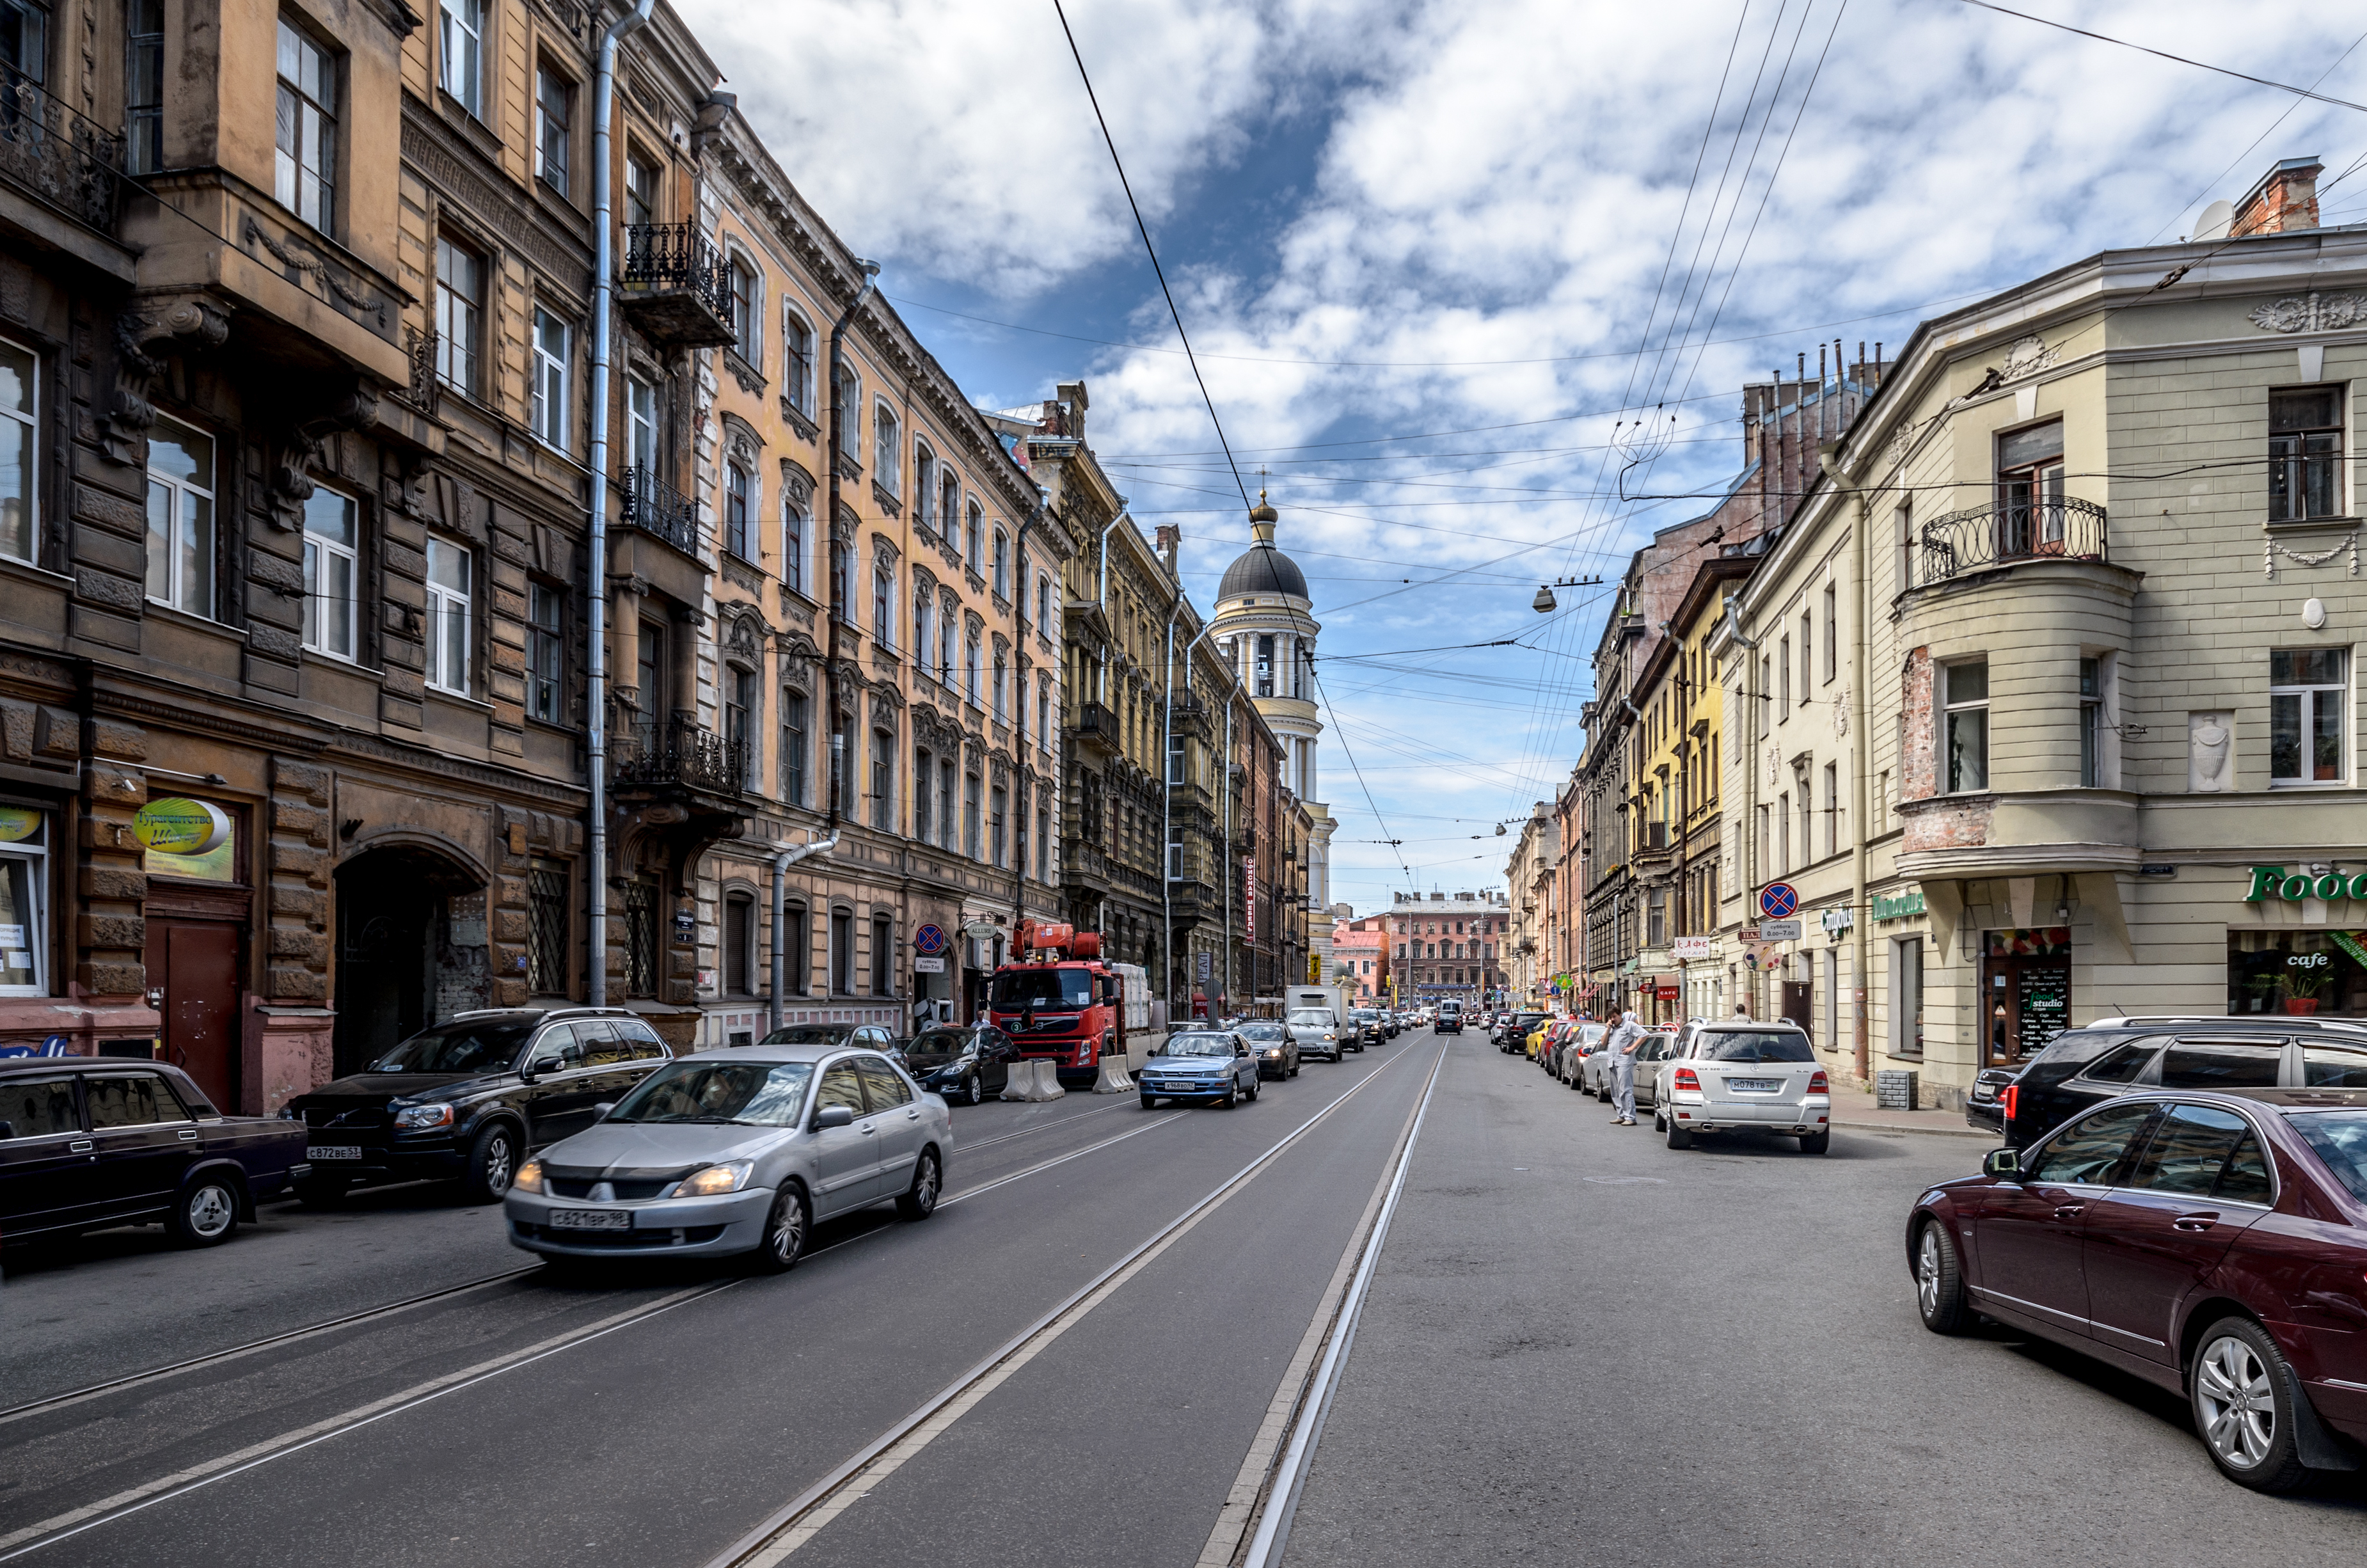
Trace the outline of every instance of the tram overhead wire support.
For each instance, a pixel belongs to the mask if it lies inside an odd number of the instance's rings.
[[[1558,607],[1554,589],[1601,585],[1602,577],[1592,576],[1558,578],[1540,585],[1532,602],[1533,610],[1540,614],[1553,613]]]

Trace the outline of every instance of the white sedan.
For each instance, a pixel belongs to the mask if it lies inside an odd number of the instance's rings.
[[[1829,1144],[1831,1104],[1828,1074],[1818,1062],[1807,1035],[1794,1024],[1737,1020],[1702,1025],[1692,1032],[1681,1052],[1659,1063],[1654,1077],[1655,1128],[1664,1131],[1670,1149],[1688,1149],[1698,1133],[1752,1130],[1797,1136],[1802,1153],[1823,1154]]]

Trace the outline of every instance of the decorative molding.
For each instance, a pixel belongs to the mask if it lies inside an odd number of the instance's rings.
[[[146,441],[157,414],[150,399],[165,368],[164,359],[175,354],[220,347],[227,338],[230,313],[221,302],[207,295],[185,294],[142,298],[117,315],[115,325],[117,354],[110,411],[101,421],[100,442],[111,462],[142,468],[146,461]]]
[[[2011,381],[2041,373],[2055,367],[2060,358],[2059,349],[2048,347],[2043,337],[2033,334],[2018,339],[2009,346],[2002,369],[2003,380]]]
[[[2339,330],[2367,324],[2367,297],[2355,294],[2323,294],[2313,290],[2302,296],[2289,296],[2253,307],[2247,317],[2263,330],[2282,334]]]
[[[871,486],[871,492],[876,506],[889,518],[900,518],[902,509],[900,501],[875,479]]]
[[[810,443],[816,442],[820,439],[820,428],[814,420],[798,409],[787,395],[779,399],[780,413],[783,419],[801,439]]]
[[[97,688],[92,694],[93,709],[132,714],[172,727],[200,730],[249,743],[266,749],[294,750],[314,756],[334,742],[327,735],[309,736],[282,726],[275,727],[222,717],[190,706],[142,698],[118,690]]]
[[[728,582],[753,595],[762,594],[763,578],[761,574],[740,562],[727,551],[719,551],[718,557],[722,574]]]
[[[732,378],[742,392],[752,396],[761,396],[768,384],[764,376],[746,360],[736,349],[727,348],[722,357]]]
[[[2264,577],[2273,582],[2277,570],[2277,557],[2281,554],[2295,564],[2307,568],[2322,566],[2347,552],[2349,556],[2347,574],[2354,579],[2360,575],[2359,543],[2359,527],[2354,523],[2342,539],[2326,550],[2307,553],[2297,551],[2272,537],[2264,540],[2263,554]]]
[[[519,250],[564,287],[587,299],[590,291],[591,256],[555,244],[547,216],[522,199],[507,192],[478,173],[440,142],[411,113],[404,114],[400,147],[402,157],[476,215],[482,233]]]
[[[315,278],[326,298],[358,321],[373,325],[381,335],[389,333],[388,302],[353,292],[321,256],[316,249],[293,233],[275,241],[252,212],[242,214],[241,243],[258,245],[288,269]],[[297,253],[300,250],[312,252],[310,258]]]
[[[323,460],[327,438],[335,432],[368,430],[378,422],[380,395],[369,382],[357,377],[322,414],[295,426],[281,447],[280,460],[270,474],[267,489],[267,514],[274,526],[289,532],[302,528],[304,506],[315,491],[311,470]]]

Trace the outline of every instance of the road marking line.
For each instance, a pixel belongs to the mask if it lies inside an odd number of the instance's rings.
[[[425,1381],[357,1407],[130,1488],[0,1537],[0,1562],[10,1561],[172,1497],[248,1470],[512,1369],[655,1316],[688,1301],[728,1290],[742,1281],[734,1280],[719,1285],[692,1288]]]
[[[1123,1103],[1115,1103],[1092,1109],[1043,1121],[1034,1126],[980,1140],[975,1142],[956,1145],[956,1152],[967,1152],[1069,1125],[1080,1120],[1129,1108]]]
[[[924,1449],[939,1435],[1223,1203],[1247,1187],[1249,1181],[1356,1094],[1378,1080],[1401,1056],[1386,1062],[1339,1096],[1150,1238],[740,1540],[709,1562],[706,1568],[774,1568]]]
[[[1190,1112],[1178,1111],[1157,1119],[1133,1130],[988,1182],[940,1199],[940,1207],[949,1206],[1104,1148],[1182,1118]]]

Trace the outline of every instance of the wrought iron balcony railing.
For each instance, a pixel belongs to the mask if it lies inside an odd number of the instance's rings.
[[[692,714],[678,712],[665,718],[646,718],[619,733],[616,749],[617,782],[625,784],[653,785],[679,784],[719,793],[739,794],[750,789],[752,750],[745,737],[727,737],[700,727]]]
[[[0,176],[93,228],[110,233],[115,230],[124,154],[124,138],[75,112],[41,85],[11,67],[0,63]]]
[[[720,250],[692,223],[624,225],[625,247],[618,278],[626,291],[624,303],[630,310],[637,296],[686,296],[698,309],[692,313],[708,318],[703,321],[668,321],[665,333],[697,344],[731,342],[736,323],[729,264]]]
[[[620,471],[618,481],[623,523],[659,538],[685,553],[697,556],[700,543],[695,503],[660,480],[648,468],[635,464]]]
[[[2085,500],[2066,497],[2043,500],[2010,500],[1954,513],[1920,526],[1911,549],[1912,586],[1921,587],[1993,567],[2033,560],[2054,559],[2101,562],[2109,560],[2106,509]]]

